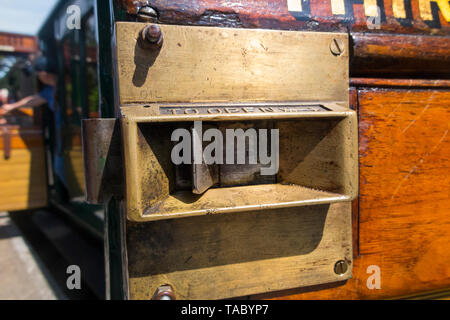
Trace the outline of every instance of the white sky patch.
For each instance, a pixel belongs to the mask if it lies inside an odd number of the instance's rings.
[[[0,32],[6,32],[31,35],[36,35],[45,20],[55,5],[58,0],[0,0]]]

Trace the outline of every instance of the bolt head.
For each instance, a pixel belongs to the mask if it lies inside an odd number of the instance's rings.
[[[149,24],[141,31],[138,40],[138,44],[144,49],[158,49],[162,46],[163,42],[163,34],[159,25],[155,24]]]
[[[155,24],[152,24],[145,28],[145,36],[148,41],[153,42],[157,42],[161,36],[162,33],[160,28],[159,26]]]
[[[347,272],[348,268],[348,264],[347,262],[343,260],[338,260],[340,261],[337,261],[334,267],[334,272],[338,275],[343,275]]]
[[[138,12],[138,14],[140,14],[150,16],[157,17],[157,13],[155,9],[151,7],[147,6],[143,6],[145,7],[140,8]]]
[[[172,287],[169,285],[164,285],[157,288],[152,298],[152,300],[175,300],[175,296]]]
[[[140,8],[137,14],[138,14],[138,19],[141,21],[152,22],[156,22],[158,18],[158,14],[156,10],[154,8],[147,6],[143,6],[145,7]]]
[[[330,50],[333,55],[338,56],[342,55],[345,51],[345,45],[343,40],[338,38],[333,38],[330,43]]]

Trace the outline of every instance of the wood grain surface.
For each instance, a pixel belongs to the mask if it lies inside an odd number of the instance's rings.
[[[351,33],[352,42],[351,73],[352,77],[364,76],[377,77],[397,77],[414,78],[447,79],[450,77],[450,37],[439,37],[428,35],[404,35],[400,34],[394,35],[362,33]]]
[[[450,101],[450,91],[437,89],[422,90],[418,89],[390,89],[360,88],[358,92],[360,137],[360,182],[359,215],[353,218],[354,228],[358,233],[358,250],[354,262],[353,278],[345,283],[330,284],[325,287],[314,287],[265,295],[252,296],[252,298],[297,299],[359,299],[390,298],[443,290],[450,288],[450,256],[448,249],[450,242],[450,178],[448,174],[450,165],[450,141],[449,137]],[[372,265],[380,266],[381,273],[381,289],[368,289],[366,283],[371,273],[367,273],[367,268]]]
[[[332,0],[328,1],[318,0],[303,1],[299,0],[234,0],[230,1],[214,0],[161,0],[150,3],[159,11],[159,18],[162,23],[218,26],[227,26],[239,28],[263,28],[324,31],[348,30],[352,32],[397,33],[403,33],[447,35],[449,30],[450,9],[446,1],[434,1],[431,7],[430,1],[412,0],[407,2],[392,0],[373,1]],[[120,7],[128,14],[135,15],[142,6],[148,5],[148,0],[119,0]]]
[[[446,89],[450,88],[450,80],[434,79],[397,79],[375,78],[358,78],[352,77],[350,80],[350,85],[357,87],[361,86],[367,88],[398,88],[417,89],[421,88],[425,89],[430,88],[430,89],[437,88]],[[356,87],[352,89],[356,91]],[[352,103],[355,105],[357,103]]]

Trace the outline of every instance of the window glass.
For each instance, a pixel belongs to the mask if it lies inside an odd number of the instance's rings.
[[[92,13],[86,20],[84,27],[85,35],[86,66],[86,78],[87,102],[87,106],[88,114],[90,118],[94,117],[98,117],[98,109],[99,99],[98,88],[97,65],[97,55],[96,32],[96,23],[95,18]]]
[[[65,100],[66,114],[68,123],[80,125],[82,111],[81,106],[80,92],[78,87],[79,81],[79,67],[80,62],[79,47],[79,36],[78,32],[69,34],[64,40],[63,43],[64,67]]]

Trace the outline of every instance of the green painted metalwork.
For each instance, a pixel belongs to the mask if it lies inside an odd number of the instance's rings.
[[[89,117],[87,97],[86,76],[86,59],[85,32],[84,23],[82,23],[82,27],[79,31],[79,65],[80,69],[79,76],[81,81],[79,85],[80,85],[80,100],[82,111],[82,119],[86,119]]]
[[[58,115],[61,119],[62,127],[60,131],[55,128],[55,121],[56,113],[48,111],[45,125],[49,133],[45,143],[51,154],[48,160],[54,164],[55,155],[59,154],[66,157],[67,153],[72,147],[71,143],[75,135],[79,134],[81,129],[81,119],[88,117],[87,95],[85,83],[86,73],[86,56],[84,35],[84,30],[74,30],[62,32],[55,29],[56,21],[64,21],[66,14],[66,8],[73,2],[60,1],[38,34],[42,47],[46,49],[44,53],[52,59],[56,59],[58,68],[58,81],[56,89],[56,102]],[[100,237],[103,233],[103,217],[96,213],[103,207],[84,203],[81,199],[71,199],[67,186],[57,175],[54,166],[51,166],[54,184],[49,186],[49,204],[59,209],[90,231]],[[66,84],[64,53],[64,42],[70,43],[70,66],[68,70],[70,78]],[[92,0],[86,0],[83,4],[84,8],[92,7],[85,11],[82,21],[89,15],[93,13],[93,5]],[[66,175],[68,184],[75,184],[73,177],[66,163]],[[66,34],[62,39],[57,37],[62,34]],[[84,196],[80,193],[80,197]]]
[[[96,0],[96,10],[98,33],[99,66],[100,106],[100,114],[102,118],[115,118],[114,101],[114,81],[112,51],[112,41],[114,22],[114,9],[112,1]],[[121,219],[122,214],[119,200],[112,198],[105,206],[105,252],[107,256],[106,263],[108,277],[107,278],[108,298],[114,300],[120,300],[125,299],[123,260],[122,250]]]
[[[49,134],[46,140],[46,146],[51,152],[49,159],[53,164],[54,154],[63,154],[70,149],[72,139],[79,129],[81,118],[88,118],[91,106],[90,102],[94,101],[88,92],[86,82],[88,53],[85,46],[86,30],[65,30],[66,9],[75,1],[60,1],[45,23],[39,33],[41,46],[46,48],[46,53],[56,59],[58,66],[58,78],[56,100],[59,114],[62,119],[62,131],[56,130],[54,126],[56,113],[48,111],[46,124]],[[50,205],[84,228],[96,235],[104,238],[106,260],[107,286],[108,290],[107,295],[110,299],[126,299],[126,280],[124,276],[122,246],[123,239],[121,231],[123,225],[121,207],[121,200],[112,198],[103,206],[89,205],[78,199],[70,198],[70,193],[64,183],[57,177],[54,166],[51,169],[55,182],[49,186],[49,201]],[[113,57],[112,50],[114,21],[123,18],[113,0],[84,0],[81,4],[83,8],[82,27],[90,15],[95,14],[97,29],[97,51],[98,97],[99,95],[98,110],[101,118],[115,118]],[[70,80],[66,83],[63,45],[66,39],[70,40],[72,53],[70,58]],[[99,212],[103,210],[104,215],[104,223]],[[70,87],[66,87],[70,81]]]
[[[96,9],[98,38],[98,46],[99,58],[98,62],[99,68],[100,104],[100,114],[102,118],[114,117],[114,80],[112,56],[112,38],[114,22],[112,10],[110,1],[100,0],[96,0]]]

